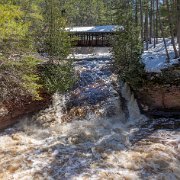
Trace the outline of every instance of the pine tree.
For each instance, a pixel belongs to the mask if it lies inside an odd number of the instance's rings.
[[[171,38],[171,40],[173,47],[175,55],[174,59],[175,58],[179,57],[178,56],[178,52],[176,48],[175,39],[173,30],[173,26],[172,15],[169,3],[169,0],[165,0],[166,5],[167,7],[168,15],[169,27]]]
[[[57,0],[46,0],[44,17],[45,19],[47,32],[45,33],[46,41],[45,39],[47,51],[51,61],[52,62],[54,58],[58,59],[56,58],[62,59],[66,57],[69,53],[70,45],[70,39],[68,35],[68,32],[65,31],[66,25],[67,24],[65,18],[60,10],[61,5],[61,1]]]
[[[177,0],[177,35],[179,50],[179,58],[180,56],[180,0]]]
[[[63,92],[68,90],[74,82],[71,61],[65,61],[65,60],[67,56],[70,52],[71,45],[70,38],[67,31],[65,29],[67,25],[67,23],[64,11],[60,11],[61,8],[64,3],[62,1],[56,0],[46,0],[45,5],[45,10],[44,17],[45,19],[47,32],[45,34],[45,41],[46,49],[48,53],[49,59],[50,60],[43,72],[43,80],[46,88],[47,88],[49,92],[53,93],[58,91],[59,92]]]
[[[145,35],[146,49],[147,50],[148,50],[149,38],[149,17],[148,12],[149,14],[148,10],[149,11],[148,1],[146,1],[145,6],[145,29],[144,27],[145,31],[144,30]]]
[[[124,27],[118,31],[116,35],[113,39],[113,52],[115,60],[115,65],[118,70],[121,79],[125,80],[128,83],[134,88],[141,86],[144,81],[146,76],[145,77],[144,67],[141,63],[141,59],[142,45],[140,35],[140,30],[138,26],[136,26],[135,17],[134,19],[133,12],[133,6],[132,1],[127,2],[122,0],[122,1],[118,3],[118,8],[116,14],[116,23]]]
[[[12,1],[9,0],[5,1],[0,1],[0,35],[1,33],[0,40],[0,47],[1,51],[0,58],[0,90],[1,92],[0,97],[1,101],[6,100],[9,98],[16,99],[20,96],[31,96],[34,98],[39,98],[39,90],[41,86],[38,84],[39,78],[36,72],[38,61],[35,57],[31,56],[33,50],[34,52],[33,33],[32,35],[33,30],[32,26],[34,22],[30,12],[34,12],[32,8],[28,5],[26,6],[22,4],[22,1]],[[35,12],[33,16],[37,15]]]
[[[0,99],[4,99],[13,98],[21,96],[31,96],[34,98],[39,98],[39,91],[42,86],[54,91],[58,89],[62,92],[68,89],[73,82],[72,77],[72,67],[71,62],[64,63],[64,60],[69,53],[70,49],[70,42],[68,34],[65,30],[66,24],[66,18],[62,15],[62,11],[60,11],[62,1],[54,0],[47,0],[46,3],[41,0],[3,0],[0,3],[0,44],[0,88],[1,92]],[[52,63],[55,58],[57,60],[55,65],[48,66],[47,71],[38,75],[37,69],[39,61],[32,55],[38,51],[43,52],[47,52]]]

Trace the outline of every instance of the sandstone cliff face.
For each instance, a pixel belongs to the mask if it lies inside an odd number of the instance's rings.
[[[145,87],[135,92],[137,99],[140,105],[142,110],[147,113],[151,115],[158,116],[178,116],[180,113],[180,86],[171,86],[163,85],[159,86],[155,85],[150,87]]]
[[[16,100],[11,100],[3,102],[0,103],[0,129],[2,129],[8,127],[8,126],[13,124],[16,123],[18,118],[25,115],[30,113],[34,113],[42,109],[47,107],[51,100],[50,98],[51,97],[46,94],[42,94],[43,100],[38,101],[36,100],[32,100],[31,97],[21,97],[18,101]]]
[[[162,116],[169,117],[180,117],[180,63],[168,68],[161,71],[161,73],[148,73],[147,76],[148,80],[147,84],[143,87],[135,91],[135,94],[138,101],[142,110],[143,111],[150,115],[162,117]]]

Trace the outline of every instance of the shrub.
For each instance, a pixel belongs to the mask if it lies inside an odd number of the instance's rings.
[[[116,15],[117,20],[117,24],[118,24],[124,27],[118,31],[113,39],[113,52],[115,60],[115,66],[119,73],[120,78],[124,80],[131,85],[131,87],[135,89],[136,88],[140,87],[144,83],[146,78],[146,74],[144,69],[144,65],[141,63],[141,59],[142,45],[140,37],[140,31],[133,18],[133,9],[130,4],[125,1],[124,1],[120,3],[119,4],[119,8]]]
[[[68,91],[72,86],[75,81],[75,78],[73,78],[73,70],[71,61],[66,63],[60,64],[47,64],[43,69],[42,74],[42,78],[44,86],[50,93],[60,92],[60,93]]]
[[[39,92],[41,85],[38,84],[39,78],[37,74],[37,65],[39,61],[35,58],[30,56],[24,56],[22,57],[18,60],[7,59],[2,56],[0,58],[0,92],[1,90],[0,97],[0,101],[11,99],[17,99],[21,96],[31,96],[35,99],[40,99]]]

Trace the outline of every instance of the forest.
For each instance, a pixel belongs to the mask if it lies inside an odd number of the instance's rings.
[[[92,26],[113,24],[123,26],[126,31],[117,35],[116,41],[113,41],[112,45],[114,48],[114,56],[117,64],[116,68],[123,74],[124,78],[131,80],[130,74],[136,69],[138,75],[143,76],[143,68],[139,61],[140,56],[144,50],[148,50],[149,44],[153,44],[155,48],[159,38],[163,39],[165,49],[166,49],[167,62],[170,62],[170,56],[167,49],[165,38],[171,38],[173,49],[175,54],[174,58],[178,58],[180,53],[176,43],[180,41],[180,21],[179,0],[175,0],[171,1],[167,0],[162,1],[154,0],[149,1],[145,0],[124,1],[114,0],[109,1],[101,0],[84,1],[70,0],[66,1],[56,0],[48,0],[44,1],[40,0],[2,0],[0,4],[0,29],[1,35],[0,42],[1,64],[0,68],[1,100],[8,98],[17,97],[16,93],[24,95],[28,94],[39,99],[39,90],[44,85],[51,91],[56,91],[56,88],[65,92],[73,81],[68,77],[71,73],[71,63],[68,63],[69,68],[65,67],[52,70],[53,66],[44,74],[37,74],[37,68],[39,61],[37,54],[48,53],[49,62],[54,58],[58,59],[60,63],[70,52],[71,43],[66,32],[64,32],[64,27],[75,26]],[[48,77],[48,71],[57,71],[61,71],[58,78],[54,73],[57,79],[61,81],[61,87],[54,82],[51,82],[51,77]],[[63,83],[61,79],[67,79],[68,85]],[[144,81],[140,77],[137,83]],[[136,67],[138,65],[138,71]]]
[[[0,167],[0,179],[4,180],[13,179],[18,180],[25,179],[72,180],[127,179],[132,180],[137,179],[144,180],[149,179],[176,180],[180,179],[179,167],[180,163],[179,152],[180,122],[180,22],[180,0],[0,0]],[[78,47],[77,42],[81,37],[85,41],[96,41],[106,39],[108,46]],[[81,30],[78,35],[71,33],[72,28]],[[106,32],[108,28],[115,27],[112,32]],[[90,31],[99,28],[105,28],[96,32]],[[87,39],[81,33],[87,33]],[[103,31],[109,35],[102,35]],[[101,33],[101,38],[96,34]],[[90,33],[94,33],[91,37]]]

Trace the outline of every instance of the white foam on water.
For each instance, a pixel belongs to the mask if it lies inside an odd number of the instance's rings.
[[[118,86],[114,88],[112,81],[114,75],[103,78],[105,86],[110,85],[109,89],[111,93],[109,97],[95,105],[90,105],[86,104],[88,114],[83,118],[75,119],[67,123],[62,123],[62,118],[66,110],[67,99],[65,95],[54,94],[52,105],[47,109],[41,112],[36,116],[23,119],[20,123],[0,134],[0,179],[4,180],[11,179],[17,180],[26,179],[62,179],[73,180],[88,179],[92,180],[103,179],[165,179],[169,180],[176,179],[180,179],[179,166],[180,168],[179,153],[180,131],[157,130],[153,132],[148,136],[142,135],[141,139],[132,146],[130,138],[137,138],[133,133],[141,130],[138,125],[148,119],[141,114],[137,103],[130,89],[126,83],[120,84],[120,90],[121,96],[125,99],[125,103],[121,102],[121,98],[117,93]],[[93,70],[96,72],[101,68],[106,66],[109,61],[96,60],[85,65],[78,65],[77,70],[87,69],[93,64]],[[126,106],[128,112],[125,112],[123,106]],[[95,109],[96,113],[90,109],[92,107]]]
[[[141,114],[137,101],[134,96],[135,95],[131,92],[130,88],[127,83],[121,83],[121,91],[122,97],[124,97],[127,102],[127,104],[129,115],[128,121],[131,123],[137,123],[144,120],[144,121],[148,119],[143,115]]]

